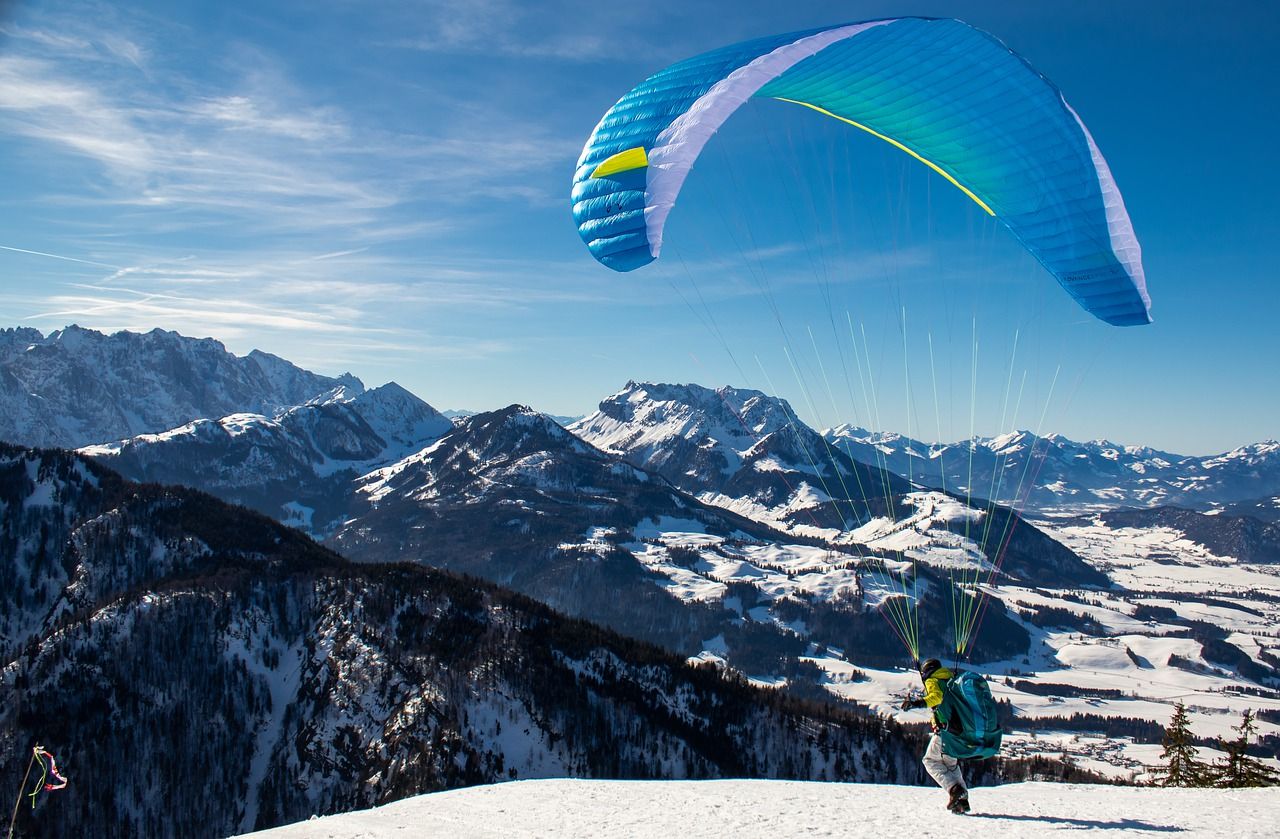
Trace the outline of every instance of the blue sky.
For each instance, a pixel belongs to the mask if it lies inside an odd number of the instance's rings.
[[[519,401],[556,414],[582,414],[629,379],[745,385],[783,394],[815,426],[850,421],[948,439],[1021,427],[1206,454],[1279,434],[1280,292],[1273,253],[1280,236],[1274,95],[1280,13],[1269,3],[1113,2],[1038,3],[512,2],[84,3],[0,2],[0,323],[52,330],[73,322],[103,330],[164,328],[219,339],[238,354],[260,347],[322,372],[352,371],[373,385],[394,378],[438,407],[492,408]],[[1061,87],[1108,157],[1143,245],[1155,324],[1120,330],[1089,320],[1003,230],[934,173],[883,143],[781,103],[749,104],[710,145],[669,223],[663,260],[633,274],[617,275],[591,261],[569,220],[568,185],[583,141],[605,109],[646,75],[680,58],[747,37],[903,13],[959,17],[1000,37]],[[874,377],[878,415],[864,397],[857,370]]]

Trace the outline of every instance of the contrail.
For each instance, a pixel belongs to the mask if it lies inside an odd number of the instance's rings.
[[[308,258],[306,261],[320,261],[350,255],[361,253],[369,250],[368,246],[355,249],[344,250],[320,255]]]
[[[3,250],[47,257],[57,259],[113,269],[117,270],[121,270],[121,266],[114,265],[64,256],[44,252],[0,245],[0,250]]]

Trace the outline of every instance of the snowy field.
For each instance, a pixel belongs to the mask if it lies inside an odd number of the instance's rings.
[[[1280,794],[1275,790],[1150,789],[1033,783],[974,789],[971,794],[974,810],[969,816],[952,816],[944,810],[945,795],[936,788],[898,786],[750,780],[656,782],[561,780],[521,781],[420,796],[370,810],[316,819],[253,834],[261,839],[401,839],[420,835],[456,839],[569,839],[635,839],[639,837],[731,837],[735,839],[780,839],[784,837],[919,837],[941,832],[954,837],[1027,837],[1052,836],[1147,837],[1166,835],[1189,837],[1231,836],[1235,839],[1276,836],[1280,817]]]
[[[982,665],[998,698],[1011,702],[1018,718],[1120,717],[1166,724],[1177,702],[1186,704],[1195,736],[1231,739],[1244,709],[1280,713],[1280,695],[1252,684],[1230,668],[1207,658],[1184,626],[1152,618],[1141,607],[1163,608],[1226,630],[1226,639],[1252,657],[1276,648],[1280,615],[1280,567],[1220,557],[1168,528],[1109,528],[1102,525],[1043,521],[1037,525],[1111,578],[1112,589],[1069,593],[1007,583],[983,590],[1005,604],[1032,639],[1028,654]],[[770,623],[803,637],[809,633],[802,620],[784,621],[772,607],[787,598],[829,600],[860,584],[869,603],[898,594],[890,584],[896,560],[865,560],[853,544],[834,549],[797,544],[759,544],[707,534],[698,522],[663,517],[639,522],[634,529],[636,540],[621,545],[658,576],[656,583],[684,602],[721,603],[747,621]],[[902,499],[903,509],[915,511],[901,520],[876,519],[850,535],[861,547],[896,552],[913,561],[943,569],[990,569],[977,544],[961,535],[965,518],[976,512],[937,492],[915,492]],[[1005,739],[1005,754],[1019,757],[1067,755],[1081,767],[1120,780],[1144,781],[1161,747],[1087,731],[1020,728],[1015,724]],[[923,715],[899,713],[900,698],[920,684],[914,672],[882,670],[844,659],[841,651],[812,645],[805,659],[825,673],[824,685],[830,692],[906,722],[922,722]],[[1064,611],[1091,622],[1091,629],[1034,625],[1029,619],[1042,608]],[[727,653],[723,635],[708,639],[693,660],[723,662]],[[750,610],[727,592],[732,583],[748,583],[760,593]],[[572,547],[588,552],[604,548],[594,528]],[[777,673],[745,673],[754,684],[767,686],[786,684]],[[1258,719],[1259,734],[1280,736],[1280,724]],[[1212,762],[1223,752],[1202,744],[1200,758]]]

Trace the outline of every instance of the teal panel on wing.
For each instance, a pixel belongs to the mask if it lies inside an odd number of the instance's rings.
[[[805,102],[857,122],[903,144],[948,173],[990,207],[992,211],[1083,307],[1110,324],[1128,325],[1149,323],[1148,306],[1141,289],[1115,249],[1101,183],[1084,129],[1056,88],[997,40],[959,21],[905,19],[832,45],[769,82],[757,95]]]

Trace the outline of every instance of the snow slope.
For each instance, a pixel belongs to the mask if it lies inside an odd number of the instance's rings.
[[[1109,837],[1149,837],[1154,835],[1274,837],[1280,814],[1280,796],[1273,790],[1189,790],[1027,783],[975,789],[971,794],[974,811],[969,817],[951,817],[944,810],[941,790],[920,787],[749,780],[676,782],[556,780],[521,781],[419,796],[374,809],[311,820],[250,835],[262,839],[398,839],[405,836],[446,836],[456,839],[547,837],[589,837],[603,839],[663,836],[778,839],[791,836],[908,837],[915,839],[942,829],[950,837],[1097,835]]]

